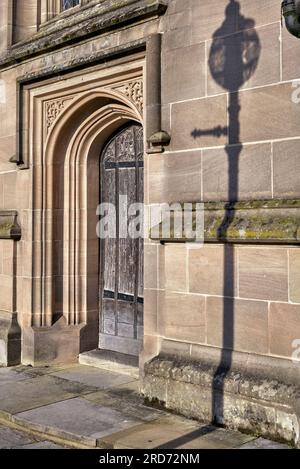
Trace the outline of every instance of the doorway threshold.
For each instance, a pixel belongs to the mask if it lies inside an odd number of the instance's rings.
[[[133,356],[120,353],[113,351],[97,349],[87,352],[79,354],[79,364],[95,367],[100,369],[129,375],[135,378],[139,378],[139,360],[137,356]]]

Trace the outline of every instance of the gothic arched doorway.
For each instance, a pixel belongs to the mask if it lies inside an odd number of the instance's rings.
[[[142,232],[142,210],[144,195],[143,130],[141,126],[132,122],[110,138],[101,155],[100,170],[100,190],[102,207],[100,213],[106,217],[105,225],[110,227],[100,239],[100,336],[99,345],[101,349],[111,350],[131,355],[138,355],[141,348],[143,336],[143,266],[144,250]]]

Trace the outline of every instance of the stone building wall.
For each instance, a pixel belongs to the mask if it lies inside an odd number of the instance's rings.
[[[300,110],[296,100],[299,75],[297,56],[299,42],[281,27],[278,1],[261,2],[253,0],[240,1],[240,11],[235,18],[230,10],[227,19],[224,12],[229,2],[179,1],[171,3],[161,25],[163,32],[163,67],[162,78],[163,126],[172,136],[171,145],[164,154],[149,157],[149,203],[174,202],[249,201],[283,199],[298,199],[300,195],[299,161],[300,139],[299,116]],[[195,250],[189,246],[169,245],[163,247],[153,244],[149,249],[149,259],[158,258],[154,267],[160,274],[151,276],[146,281],[147,295],[153,296],[157,290],[159,308],[157,316],[158,334],[173,340],[217,346],[222,345],[223,295],[236,298],[234,350],[291,358],[294,351],[292,343],[300,335],[299,278],[300,252],[296,246],[256,245],[236,245],[230,255],[233,267],[226,266],[226,250],[224,245],[206,245],[203,249]],[[250,42],[248,53],[245,47],[243,60],[253,60],[254,49],[252,29],[255,25],[258,43],[258,62],[251,77],[239,87],[239,115],[240,139],[236,139],[235,130],[231,126],[228,146],[228,136],[204,135],[194,137],[193,130],[227,128],[229,122],[228,105],[230,101],[229,93],[216,80],[208,63],[213,42],[219,52],[218,60],[223,61],[226,47],[234,53],[234,44],[240,41]],[[228,81],[231,95],[236,93],[239,80],[238,59],[231,58]],[[227,282],[226,269],[232,272],[232,286]]]
[[[22,239],[0,239],[0,306],[4,348],[11,327],[15,332],[14,340],[21,345],[15,321],[16,312],[22,332],[22,362],[39,363],[39,350],[43,348],[42,360],[49,361],[74,358],[80,350],[77,343],[83,332],[52,323],[52,311],[39,311],[43,288],[47,288],[47,272],[40,273],[38,218],[42,208],[38,206],[39,196],[45,192],[43,177],[36,177],[42,165],[37,160],[43,153],[40,140],[36,140],[41,119],[25,111],[44,96],[59,97],[67,88],[70,95],[93,71],[100,83],[112,63],[119,74],[123,69],[122,61],[140,60],[145,92],[143,121],[146,138],[152,135],[149,129],[167,131],[172,139],[164,151],[145,155],[146,205],[168,202],[223,202],[244,202],[256,219],[254,234],[241,230],[234,242],[226,243],[226,233],[213,241],[208,238],[202,249],[190,243],[161,243],[148,239],[145,245],[145,326],[144,349],[140,358],[145,395],[185,414],[234,426],[253,429],[297,441],[299,437],[299,416],[296,397],[299,384],[300,296],[300,255],[298,245],[300,182],[299,174],[300,124],[299,83],[300,75],[299,42],[282,27],[279,0],[168,0],[130,0],[119,2],[123,9],[116,27],[110,21],[95,23],[90,9],[108,5],[114,12],[112,0],[94,1],[56,17],[44,2],[23,1],[16,15],[12,16],[10,0],[2,0],[0,7],[0,196],[0,211],[17,210]],[[149,37],[158,33],[162,36],[161,69],[161,129],[156,129],[152,110],[158,106],[147,102],[153,82],[145,44]],[[28,164],[16,166],[19,155],[20,135],[38,143],[25,156]],[[280,228],[275,230],[269,210],[278,205]],[[35,317],[42,314],[47,318],[42,328],[36,327]],[[20,109],[20,85],[28,91]],[[51,247],[51,239],[44,238],[45,256]],[[214,386],[219,372],[222,376],[216,394]],[[155,10],[157,4],[168,5],[167,11]],[[64,282],[54,294],[63,296]],[[291,227],[293,238],[285,236],[287,226]],[[55,349],[63,345],[63,353],[56,356]],[[282,199],[292,212],[286,212],[282,205]],[[35,6],[40,3],[42,8],[36,15]],[[94,342],[87,337],[83,340],[87,344]],[[26,115],[20,124],[20,112]],[[145,12],[137,16],[139,7]],[[263,200],[266,206],[256,204]]]

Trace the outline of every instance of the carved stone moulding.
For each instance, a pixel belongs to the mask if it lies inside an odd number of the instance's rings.
[[[44,110],[45,114],[44,118],[46,130],[47,135],[49,131],[54,123],[56,119],[64,109],[66,106],[73,98],[71,95],[70,97],[54,99],[49,101],[44,102]]]
[[[85,8],[80,8],[77,12],[70,16],[58,15],[54,21],[50,21],[44,24],[36,34],[26,41],[12,47],[5,56],[0,59],[0,68],[4,67],[41,54],[63,48],[67,45],[75,44],[87,39],[103,34],[116,31],[141,22],[157,18],[165,13],[167,8],[167,4],[165,0],[118,0],[107,0],[103,2],[87,4]]]
[[[115,86],[112,86],[111,89],[113,89],[119,92],[128,98],[135,104],[141,115],[143,114],[144,93],[143,84],[143,80],[141,79],[137,79],[139,80],[135,80],[129,81],[123,84]]]
[[[202,204],[198,203],[198,209],[202,210],[204,225],[204,231],[202,237],[206,243],[246,243],[269,244],[288,244],[295,245],[300,244],[300,199],[293,200],[277,200],[251,201],[232,203],[219,203],[209,202]],[[171,211],[170,220],[170,233],[166,237],[163,223],[153,227],[150,231],[150,238],[156,240],[163,242],[191,242],[199,240],[199,236],[193,235],[196,231],[196,223],[199,222],[199,213],[196,217],[196,208],[197,204],[188,204],[188,208],[192,213],[192,228],[188,234],[183,230],[179,236],[175,228],[179,225],[176,222],[176,217],[182,217],[182,210],[185,204],[177,204],[177,210]]]
[[[0,239],[6,239],[19,240],[21,237],[21,228],[18,223],[17,219],[18,213],[15,211],[0,211]]]

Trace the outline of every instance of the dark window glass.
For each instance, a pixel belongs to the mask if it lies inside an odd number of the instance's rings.
[[[80,0],[62,0],[62,9],[63,11],[74,7],[80,4]]]

